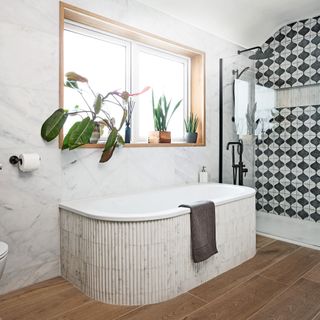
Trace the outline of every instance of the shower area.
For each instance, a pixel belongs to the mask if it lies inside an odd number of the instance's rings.
[[[257,232],[278,238],[313,246],[320,246],[320,18],[316,17],[292,23],[281,28],[261,46],[240,50],[231,57],[224,57],[220,62],[220,124],[223,129],[220,138],[220,182],[240,184],[256,188]]]

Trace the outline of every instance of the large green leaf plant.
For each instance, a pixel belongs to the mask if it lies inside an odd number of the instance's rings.
[[[116,147],[124,144],[123,136],[119,133],[127,118],[128,110],[128,99],[133,96],[136,96],[143,93],[149,89],[149,87],[144,88],[140,93],[130,94],[126,91],[121,92],[117,91],[110,92],[105,95],[100,94],[93,91],[89,84],[88,79],[74,72],[67,72],[66,77],[65,86],[75,90],[82,98],[87,108],[85,109],[76,108],[75,111],[70,112],[66,109],[60,108],[54,111],[50,117],[46,119],[41,128],[41,135],[44,140],[48,142],[56,138],[59,134],[69,116],[79,116],[79,121],[75,122],[64,137],[62,148],[72,150],[86,144],[90,143],[90,139],[98,122],[101,123],[108,128],[109,132],[100,160],[101,163],[106,162],[111,158]],[[115,120],[108,111],[108,104],[113,104],[118,106],[122,111],[122,117],[118,126],[116,126]],[[94,102],[90,105],[84,94],[83,84],[93,94]]]

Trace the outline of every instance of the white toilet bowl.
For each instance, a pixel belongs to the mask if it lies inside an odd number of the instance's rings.
[[[1,278],[5,267],[8,251],[8,246],[5,242],[1,242],[0,240],[0,280]]]

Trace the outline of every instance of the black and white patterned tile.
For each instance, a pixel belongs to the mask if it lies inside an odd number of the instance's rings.
[[[256,178],[257,200],[256,204],[257,210],[275,214],[320,222],[320,105],[287,108],[277,108],[273,129],[268,131],[263,138],[262,143],[257,144],[255,153]]]
[[[256,74],[257,82],[263,86],[277,88],[287,88],[315,84],[320,83],[320,17],[310,18],[286,25],[279,30],[262,45],[263,51],[273,51],[274,56],[264,60],[258,60],[256,63]]]

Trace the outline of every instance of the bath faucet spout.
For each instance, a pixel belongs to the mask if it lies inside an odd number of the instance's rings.
[[[243,143],[241,139],[239,141],[233,142],[232,141],[227,143],[227,145],[226,149],[229,150],[229,147],[232,146],[232,159],[233,179],[233,184],[237,184],[237,179],[239,185],[243,185],[243,179],[246,174],[248,170],[245,166],[242,159],[243,155]],[[237,152],[239,157],[239,161],[236,165],[235,158],[235,146],[237,146]]]

